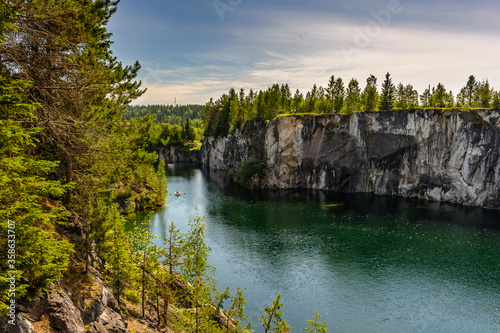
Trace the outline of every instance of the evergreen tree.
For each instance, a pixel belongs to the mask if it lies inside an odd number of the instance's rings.
[[[491,109],[494,110],[500,110],[500,94],[499,92],[495,92],[493,98],[493,100],[491,105]]]
[[[103,256],[106,263],[105,266],[107,270],[106,275],[106,281],[111,287],[119,306],[122,304],[122,298],[124,297],[134,302],[139,301],[134,283],[139,275],[136,264],[134,266],[131,248],[125,228],[126,219],[119,213],[116,204],[112,204],[108,209],[106,213],[106,218],[104,222],[109,228],[104,235],[104,242],[107,249]]]
[[[360,89],[358,81],[356,79],[352,78],[349,83],[348,86],[346,93],[346,98],[344,106],[345,106],[345,113],[349,115],[350,114],[356,111],[360,111],[360,101],[361,89]]]
[[[191,125],[189,117],[188,118],[187,116],[186,121],[184,128],[184,140],[193,141],[195,138],[195,134],[194,130]]]
[[[291,107],[292,95],[290,88],[288,84],[282,84],[281,89],[281,108],[282,112],[289,112]]]
[[[238,115],[240,106],[239,99],[237,96],[236,91],[232,88],[229,92],[229,110],[230,108],[229,115],[229,131],[234,131],[235,129],[239,127],[238,120]]]
[[[303,108],[304,99],[302,93],[297,89],[294,95],[292,102],[292,110],[294,110],[296,112],[302,112]]]
[[[265,96],[265,92],[259,91],[259,92],[256,99],[256,103],[254,104],[256,117],[257,120],[264,120],[265,118],[266,111]]]
[[[188,223],[190,228],[185,243],[185,251],[186,255],[183,262],[182,271],[183,275],[193,287],[189,296],[195,307],[194,319],[194,326],[190,328],[195,332],[200,332],[202,327],[213,326],[213,320],[211,320],[209,311],[205,308],[200,309],[199,304],[208,303],[211,297],[211,291],[216,290],[215,284],[215,280],[212,276],[215,270],[208,262],[208,257],[211,250],[206,243],[205,235],[207,226],[205,217],[197,216]]]
[[[246,320],[247,318],[244,312],[244,308],[247,303],[244,297],[244,290],[242,290],[247,288],[242,288],[238,286],[237,289],[237,295],[231,297],[231,302],[229,310],[227,312],[227,316],[228,320],[226,323],[226,333],[229,333],[229,326],[230,328],[229,321],[231,319],[236,320],[236,323],[239,325],[238,330],[241,330],[241,326],[239,324],[239,320]],[[250,325],[248,325],[244,328],[250,329]],[[243,331],[246,332],[248,331]]]
[[[426,89],[420,97],[421,104],[423,107],[427,107],[431,106],[431,94],[429,89]]]
[[[385,79],[382,85],[382,90],[380,100],[380,109],[383,110],[390,110],[393,108],[395,89],[394,85],[392,84],[392,80],[390,77],[390,72],[386,73]]]
[[[217,105],[220,111],[220,114],[217,125],[214,135],[223,137],[228,134],[230,123],[230,107],[231,101],[228,95],[223,95],[218,101]]]
[[[331,105],[330,107],[332,115],[335,111],[335,83],[336,83],[334,75],[332,75],[329,80],[328,85],[326,90],[327,94],[327,96],[328,104]]]
[[[147,272],[152,272],[158,270],[159,266],[158,260],[161,254],[158,248],[154,246],[153,239],[157,237],[151,234],[149,230],[151,224],[149,221],[151,216],[148,216],[141,222],[139,226],[136,226],[129,236],[130,242],[135,258],[136,266],[140,267],[141,273],[141,301],[142,317],[145,317],[145,311],[146,291],[152,289],[146,287],[147,283]]]
[[[8,311],[10,282],[7,278],[15,278],[15,299],[26,297],[30,299],[41,295],[58,276],[66,269],[72,247],[67,241],[54,238],[49,230],[60,224],[65,223],[69,214],[59,202],[66,190],[71,184],[64,186],[58,181],[48,180],[50,175],[55,171],[57,163],[34,158],[27,153],[36,143],[35,135],[40,129],[36,128],[26,129],[22,123],[34,121],[33,106],[25,102],[22,96],[29,83],[10,78],[3,72],[0,78],[0,232],[2,236],[0,242],[0,316]],[[49,204],[60,208],[48,209]],[[1,24],[5,24],[2,18]]]
[[[465,94],[466,100],[469,106],[471,106],[473,102],[474,92],[475,94],[477,86],[477,82],[475,79],[474,75],[470,75],[466,84],[464,88],[464,92]]]
[[[396,103],[396,107],[400,109],[406,109],[407,107],[407,100],[406,91],[404,85],[401,83],[399,83],[395,91]]]
[[[367,79],[367,83],[362,95],[363,112],[368,112],[375,111],[376,107],[378,103],[378,96],[376,83],[377,79],[374,75],[370,75]]]
[[[434,90],[433,91],[430,97],[430,106],[436,107],[440,107],[441,108],[446,106],[447,100],[449,97],[443,84],[439,83],[438,83],[437,87],[432,89]]]
[[[492,99],[493,95],[493,89],[491,89],[488,80],[486,80],[478,84],[477,94],[478,94],[479,103],[481,107],[488,108],[490,107],[490,103]]]
[[[14,18],[16,29],[7,35],[1,49],[3,66],[10,71],[15,72],[17,77],[33,82],[27,94],[29,101],[40,104],[35,110],[36,119],[35,127],[42,123],[45,129],[36,135],[39,140],[35,153],[48,159],[59,160],[64,164],[66,184],[76,180],[79,186],[88,179],[74,177],[75,172],[86,176],[88,164],[88,153],[97,149],[98,138],[104,136],[102,121],[112,121],[120,119],[125,109],[124,105],[144,92],[134,80],[140,67],[138,63],[125,67],[112,56],[110,34],[106,31],[105,26],[116,9],[117,1],[104,0],[84,2],[71,0],[56,4],[37,0],[16,4],[7,3],[16,7],[22,14]],[[73,190],[67,189],[66,202],[70,202]]]
[[[406,107],[407,109],[412,110],[419,105],[419,95],[417,91],[415,90],[411,84],[408,84],[405,88],[404,90],[406,99]]]
[[[337,78],[334,85],[333,89],[334,105],[334,112],[339,113],[343,106],[344,100],[344,96],[345,94],[343,82],[341,78]]]
[[[311,324],[313,326],[312,328],[308,326],[307,328],[301,329],[309,333],[328,333],[329,329],[325,326],[329,323],[327,322],[323,322],[318,320],[321,319],[321,314],[320,316],[316,310],[314,320],[307,320],[307,323]]]
[[[279,293],[275,299],[274,299],[271,307],[264,307],[265,313],[260,316],[259,320],[262,324],[266,333],[273,331],[277,333],[285,333],[290,331],[290,327],[287,324],[282,317],[283,313],[279,311],[283,305],[283,303],[280,303],[281,296]]]
[[[307,93],[305,100],[306,108],[306,112],[310,113],[314,113],[314,112],[316,108],[316,103],[318,99],[318,89],[316,84],[314,84],[310,92]]]

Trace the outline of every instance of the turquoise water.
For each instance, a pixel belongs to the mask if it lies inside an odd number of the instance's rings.
[[[500,220],[500,212],[467,208],[450,205],[367,195],[342,195],[319,191],[250,191],[230,183],[225,173],[198,169],[187,165],[167,169],[169,184],[165,207],[152,216],[152,232],[162,239],[172,221],[183,230],[187,230],[187,221],[195,216],[194,207],[208,220],[207,242],[212,249],[210,261],[215,267],[220,289],[230,286],[233,293],[237,285],[246,286],[247,314],[255,332],[262,332],[258,317],[278,293],[282,294],[284,317],[295,333],[307,326],[306,319],[313,319],[316,309],[333,332],[500,332]],[[172,194],[178,189],[184,194],[177,198]]]

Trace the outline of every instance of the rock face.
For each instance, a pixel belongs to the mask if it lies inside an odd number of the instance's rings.
[[[174,147],[168,147],[170,148],[162,147],[158,147],[155,149],[158,153],[160,161],[164,160],[166,164],[170,163],[173,164],[181,162],[194,163],[200,163],[200,151],[184,151]]]
[[[0,327],[5,328],[2,332],[17,333],[36,333],[37,322],[43,323],[39,325],[45,332],[52,331],[56,332],[79,333],[89,332],[110,333],[121,333],[128,332],[125,322],[118,307],[117,303],[111,292],[106,286],[102,285],[102,293],[92,303],[89,309],[85,310],[77,308],[71,298],[71,293],[55,284],[48,293],[43,297],[17,307],[17,312],[15,322],[16,325],[9,324],[6,317],[0,317]]]
[[[262,188],[308,188],[344,192],[366,192],[381,195],[394,195],[449,202],[495,209],[500,209],[500,115],[498,111],[480,110],[465,114],[459,111],[416,110],[412,111],[391,111],[367,113],[356,113],[349,116],[339,115],[326,115],[299,117],[280,117],[253,130],[233,133],[224,138],[207,138],[203,143],[200,162],[209,168],[226,170],[237,167],[240,162],[265,152],[266,159],[265,176],[259,181]]]

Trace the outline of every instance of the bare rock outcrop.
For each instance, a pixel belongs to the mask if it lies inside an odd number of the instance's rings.
[[[497,111],[477,110],[466,113],[455,110],[415,110],[411,111],[390,111],[366,113],[355,113],[349,116],[343,115],[293,116],[275,118],[267,126],[262,123],[259,129],[232,133],[223,138],[206,138],[202,145],[201,163],[210,168],[225,170],[238,167],[242,161],[258,156],[265,156],[265,176],[260,178],[260,188],[308,188],[342,192],[360,192],[411,197],[496,209],[500,209],[500,115]]]
[[[10,324],[7,317],[0,317],[0,326],[3,330],[0,332],[17,333],[37,333],[36,327],[38,323],[44,323],[37,326],[43,327],[44,332],[51,331],[56,332],[79,333],[89,332],[108,333],[121,333],[128,332],[126,324],[117,305],[117,303],[108,287],[101,285],[102,291],[98,297],[92,301],[91,306],[85,311],[75,304],[71,297],[71,293],[66,288],[62,288],[58,285],[53,285],[51,289],[42,297],[26,304],[20,304],[17,309],[15,325]]]

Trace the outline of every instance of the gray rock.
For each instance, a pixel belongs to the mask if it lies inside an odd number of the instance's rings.
[[[160,161],[164,161],[168,164],[169,163],[173,164],[182,162],[193,163],[200,163],[200,151],[184,151],[179,149],[179,147],[168,147],[170,148],[162,147],[156,147],[155,149],[158,153]]]
[[[98,320],[104,327],[108,332],[113,333],[117,333],[128,332],[126,325],[123,319],[119,313],[115,312],[108,307],[106,307],[105,311],[101,314]]]
[[[500,209],[500,115],[498,111],[485,110],[463,113],[459,111],[416,110],[412,111],[390,111],[366,113],[355,113],[349,116],[339,115],[324,115],[300,117],[279,117],[271,121],[267,127],[262,123],[249,131],[236,131],[223,138],[208,137],[204,140],[201,151],[201,164],[212,169],[225,170],[237,167],[240,162],[266,153],[265,177],[259,180],[262,188],[308,188],[344,192],[359,192],[420,198],[495,209]]]
[[[24,313],[18,313],[15,318],[15,325],[9,324],[9,318],[5,316],[0,317],[0,333],[36,333],[35,329],[31,322],[26,318]]]
[[[106,329],[102,323],[98,322],[93,322],[90,327],[88,331],[88,333],[108,333],[107,329]]]
[[[48,299],[47,310],[52,327],[59,330],[70,333],[84,333],[84,324],[79,310],[75,306],[70,298],[64,291],[57,289],[52,289],[48,295]]]

